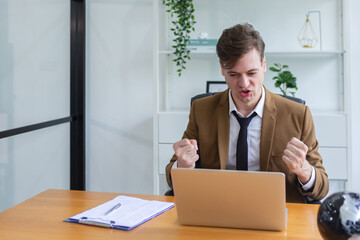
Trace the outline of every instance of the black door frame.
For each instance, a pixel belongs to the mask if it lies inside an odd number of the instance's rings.
[[[61,124],[70,123],[70,190],[85,190],[85,58],[85,0],[70,0],[70,83],[70,116],[65,117],[31,125],[0,131],[0,139],[9,137]]]
[[[72,119],[71,123],[71,127],[70,151],[71,155],[70,160],[70,190],[85,190],[85,58],[85,31],[85,0],[71,0],[71,25],[70,70],[71,92],[71,105],[70,110]]]

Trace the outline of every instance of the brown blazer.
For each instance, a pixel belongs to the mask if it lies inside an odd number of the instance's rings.
[[[274,94],[266,89],[265,102],[262,123],[260,145],[260,171],[283,172],[286,176],[286,198],[287,202],[305,202],[304,196],[308,196],[313,199],[319,200],[325,197],[328,192],[329,185],[328,178],[322,163],[322,159],[318,151],[318,143],[316,139],[313,119],[308,107]],[[182,138],[196,139],[198,143],[198,151],[201,168],[214,169],[226,169],[226,165],[228,157],[229,143],[229,107],[228,90],[218,94],[194,101],[190,112],[188,126]],[[308,147],[307,159],[311,165],[315,168],[316,180],[313,188],[306,192],[303,191],[296,175],[290,172],[282,159],[283,152],[288,142],[292,137],[296,137],[305,143]],[[172,186],[170,172],[172,166],[177,159],[175,154],[166,167],[166,175],[169,186]]]

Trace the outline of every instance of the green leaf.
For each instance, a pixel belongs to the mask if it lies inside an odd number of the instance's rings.
[[[278,81],[276,81],[274,85],[276,86],[274,87],[280,87],[281,83]]]
[[[280,72],[280,70],[273,67],[271,67],[268,69],[274,72]]]
[[[285,83],[286,82],[284,78],[280,75],[278,75],[278,80],[277,81],[281,83]]]
[[[295,88],[295,87],[291,82],[287,82],[289,83],[286,83],[286,87],[289,88]]]

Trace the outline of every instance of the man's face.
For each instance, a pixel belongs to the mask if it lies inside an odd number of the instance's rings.
[[[241,113],[246,115],[254,109],[261,97],[262,91],[262,87],[264,80],[264,73],[266,70],[266,64],[265,57],[261,60],[258,52],[254,47],[254,49],[245,54],[242,58],[238,59],[235,65],[231,68],[224,68],[221,63],[221,68],[222,74],[225,78],[226,82],[228,86],[231,90],[232,97],[235,104],[237,108]]]

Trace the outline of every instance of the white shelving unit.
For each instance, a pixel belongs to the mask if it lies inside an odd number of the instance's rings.
[[[258,30],[264,39],[266,46],[267,69],[276,62],[289,65],[291,70],[297,78],[298,90],[296,96],[304,99],[312,112],[315,124],[317,137],[320,146],[319,150],[324,160],[324,165],[328,173],[330,181],[330,192],[347,189],[347,183],[351,180],[348,173],[350,164],[349,144],[351,131],[348,123],[347,100],[349,96],[346,88],[347,82],[344,67],[347,60],[345,43],[346,35],[343,30],[344,8],[347,0],[337,0],[301,1],[233,0],[224,1],[214,0],[196,0],[194,4],[197,24],[195,28],[197,32],[191,37],[195,38],[199,32],[209,32],[209,38],[218,38],[221,34],[222,30],[238,23],[249,22]],[[215,52],[191,53],[191,59],[187,64],[183,75],[179,78],[172,60],[171,39],[166,11],[160,0],[154,0],[154,86],[155,92],[154,117],[154,194],[163,194],[167,189],[165,177],[165,167],[173,153],[172,144],[180,139],[187,124],[191,97],[197,94],[205,92],[206,81],[223,81]],[[318,46],[313,49],[304,49],[298,44],[296,37],[305,19],[306,12],[312,10],[321,10],[322,22],[322,52]],[[274,74],[269,71],[265,75],[265,85],[271,92],[280,93],[275,87],[272,78]],[[311,19],[315,30],[318,26],[317,18]],[[286,20],[281,22],[279,16]]]

